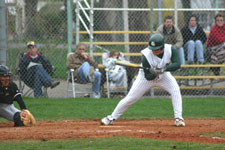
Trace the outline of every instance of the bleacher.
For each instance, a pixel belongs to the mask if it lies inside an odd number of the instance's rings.
[[[181,91],[190,91],[199,93],[200,91],[209,92],[206,94],[211,95],[217,91],[220,90],[225,90],[225,84],[222,82],[225,82],[225,75],[223,74],[218,75],[220,76],[213,75],[212,71],[210,71],[210,68],[217,67],[225,68],[225,64],[193,64],[189,65],[181,65],[182,70],[186,71],[184,73],[179,70],[175,72],[171,72],[177,80],[179,85],[180,85]],[[135,56],[140,57],[142,53],[124,53],[124,56]],[[159,88],[155,88],[149,93],[154,96],[157,90],[162,90]],[[97,57],[101,57],[103,53],[93,53],[93,56]],[[99,64],[99,67],[101,68],[104,66],[101,64]],[[222,93],[224,92],[219,92]]]

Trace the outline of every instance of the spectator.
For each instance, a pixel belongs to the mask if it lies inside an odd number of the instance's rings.
[[[183,43],[183,40],[182,35],[179,29],[180,28],[175,27],[173,24],[173,17],[171,16],[166,16],[164,19],[164,24],[158,27],[157,31],[155,32],[159,33],[164,36],[164,39],[166,44],[170,44],[179,51],[178,52],[180,58],[180,62],[181,64],[185,64],[184,51],[182,47]]]
[[[124,61],[124,59],[120,57],[120,52],[118,51],[110,51],[110,55],[109,58],[108,58],[104,61],[103,65],[109,69],[109,79],[114,83],[115,83],[114,85],[119,87],[123,87],[124,85],[124,79],[126,76],[126,71],[124,67],[117,65],[115,65],[115,61]]]
[[[33,41],[31,41],[27,43],[27,53],[26,53],[20,58],[19,69],[20,74],[22,81],[24,81],[25,84],[34,89],[34,97],[43,97],[42,86],[46,87],[50,87],[53,88],[59,85],[61,83],[59,82],[53,82],[51,78],[51,76],[53,73],[53,67],[49,61],[42,53],[37,51],[36,43]]]
[[[204,62],[204,50],[203,46],[207,39],[206,35],[201,26],[197,23],[197,19],[196,16],[192,15],[189,19],[189,24],[182,28],[181,32],[183,37],[184,47],[184,48],[187,52],[187,56],[188,64],[192,64],[194,61],[194,56],[195,50],[197,55],[197,60],[199,64],[203,64]]]
[[[215,17],[216,24],[211,27],[210,33],[208,37],[207,46],[207,55],[208,61],[209,61],[214,64],[221,64],[225,62],[225,42],[225,31],[224,14],[222,13],[218,13]],[[215,75],[219,75],[220,73],[220,68],[219,68],[215,67],[217,68],[211,68],[211,69]]]
[[[76,47],[76,53],[69,55],[67,59],[67,69],[74,69],[74,78],[76,78],[79,82],[84,83],[93,82],[93,88],[92,86],[93,94],[93,98],[100,98],[100,90],[101,78],[101,74],[98,70],[97,67],[97,63],[89,57],[87,53],[85,52],[86,50],[86,45],[82,43],[79,43]]]

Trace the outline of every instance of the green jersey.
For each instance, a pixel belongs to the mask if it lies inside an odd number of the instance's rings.
[[[165,71],[175,71],[180,68],[180,64],[181,66],[179,56],[177,50],[173,47],[171,47],[172,53],[171,59],[171,63],[167,66]],[[149,72],[149,70],[144,70],[145,76],[146,79],[149,80],[154,80],[156,77],[157,76]],[[151,68],[151,67],[147,59],[143,54],[142,57],[142,66],[147,68]],[[157,56],[160,58],[162,58],[164,53],[161,54]]]

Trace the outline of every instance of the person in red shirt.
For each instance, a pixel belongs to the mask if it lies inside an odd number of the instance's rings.
[[[225,59],[220,59],[225,57],[222,51],[225,51],[225,28],[224,17],[224,13],[218,13],[215,17],[216,24],[211,27],[210,33],[208,37],[207,45],[207,49],[208,61],[209,59],[210,63],[217,64],[221,64],[225,62]],[[215,75],[219,75],[220,71],[220,68],[211,68],[211,69]],[[222,54],[224,56],[221,56],[221,52]]]
[[[216,46],[225,42],[225,30],[224,15],[223,13],[218,13],[215,17],[216,24],[212,26],[211,31],[210,29],[210,33],[208,37],[208,42],[207,47],[212,47]]]

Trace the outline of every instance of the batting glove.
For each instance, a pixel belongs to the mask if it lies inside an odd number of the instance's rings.
[[[165,68],[150,68],[149,70],[151,74],[157,75],[162,74],[165,70]]]
[[[165,70],[167,68],[155,68],[155,73],[158,74],[162,74]]]

